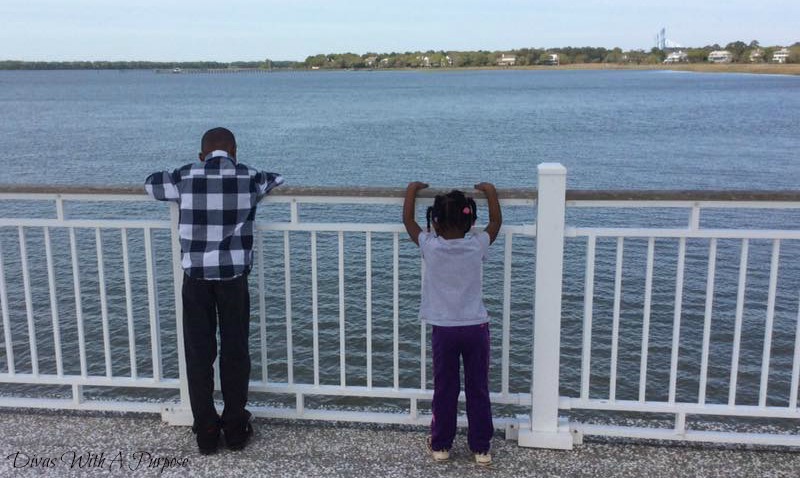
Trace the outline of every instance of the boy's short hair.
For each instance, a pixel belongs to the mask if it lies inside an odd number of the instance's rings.
[[[235,137],[231,131],[222,127],[216,127],[205,132],[201,140],[201,151],[208,152],[215,150],[220,150],[231,151],[236,145]]]

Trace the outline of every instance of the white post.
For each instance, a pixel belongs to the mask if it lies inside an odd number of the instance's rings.
[[[538,189],[537,212],[534,329],[533,344],[532,408],[530,428],[520,428],[518,439],[519,446],[560,449],[573,449],[573,439],[566,421],[560,423],[558,415],[559,401],[559,373],[561,306],[565,220],[566,168],[558,163],[543,163],[538,166]]]
[[[189,426],[193,424],[189,397],[183,337],[183,318],[182,295],[183,271],[181,263],[181,250],[179,234],[179,204],[170,202],[171,242],[173,273],[174,300],[175,308],[176,334],[180,391],[180,400],[177,404],[165,407],[162,413],[162,420],[172,425],[180,425]]]

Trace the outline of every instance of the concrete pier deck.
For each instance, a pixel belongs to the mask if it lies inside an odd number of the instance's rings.
[[[649,477],[797,477],[800,469],[800,453],[797,449],[665,443],[649,443],[586,438],[584,444],[569,452],[521,448],[513,441],[506,441],[500,432],[493,442],[494,464],[487,468],[477,466],[468,451],[464,431],[459,431],[449,463],[433,463],[424,447],[427,429],[418,427],[365,425],[258,419],[254,439],[244,451],[234,452],[224,449],[211,456],[200,456],[189,428],[165,425],[157,415],[0,409],[0,476],[139,476],[280,477],[459,477]],[[170,466],[162,468],[167,459]]]

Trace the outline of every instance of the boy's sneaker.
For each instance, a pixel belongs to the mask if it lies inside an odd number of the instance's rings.
[[[225,438],[228,449],[236,451],[244,449],[251,438],[254,432],[251,422],[251,417],[250,415],[243,425],[233,428],[225,428]]]
[[[446,449],[442,450],[433,450],[431,444],[431,437],[428,437],[426,443],[428,451],[435,462],[443,462],[449,460],[449,450]]]
[[[216,452],[218,448],[220,436],[220,428],[218,424],[214,424],[203,427],[193,426],[192,430],[196,435],[196,439],[199,451],[201,454],[206,455],[212,454]]]
[[[492,459],[491,453],[487,451],[488,452],[482,453],[474,453],[475,462],[479,465],[486,466],[491,465]]]

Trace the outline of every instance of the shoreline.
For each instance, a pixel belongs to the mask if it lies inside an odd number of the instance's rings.
[[[240,69],[228,72],[220,69],[214,71],[222,73],[250,73],[254,72],[273,73],[302,72],[396,71],[417,72],[497,71],[599,71],[603,70],[612,71],[670,71],[704,73],[728,73],[785,75],[800,76],[800,64],[774,64],[770,63],[754,64],[741,64],[737,63],[719,64],[700,63],[680,64],[627,64],[605,63],[576,63],[556,66],[535,65],[506,67],[496,66],[469,67],[405,68],[368,68],[346,69],[324,69],[314,70],[306,68],[275,68],[271,70],[249,69]],[[56,68],[48,69],[25,68],[21,69],[0,69],[0,71],[118,71],[156,71],[150,68],[131,69],[93,68]]]
[[[638,64],[581,63],[555,66],[536,65],[507,67],[490,66],[484,67],[455,67],[433,68],[378,68],[368,71],[423,71],[427,72],[444,71],[448,72],[467,71],[600,71],[604,70],[613,71],[672,71],[706,73],[736,73],[786,75],[800,76],[800,64],[700,64]],[[341,71],[329,69],[313,71]],[[367,69],[362,69],[357,71],[367,71]]]

